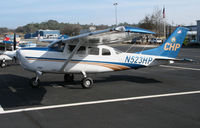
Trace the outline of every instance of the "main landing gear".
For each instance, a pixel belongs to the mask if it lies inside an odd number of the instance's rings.
[[[82,83],[81,84],[84,89],[88,89],[93,87],[93,82],[92,78],[88,77],[87,78],[86,72],[82,71],[82,73],[84,77],[82,80]]]
[[[36,77],[35,77],[31,79],[30,79],[29,83],[30,81],[30,86],[33,88],[39,88],[40,82],[39,77],[42,76],[42,72],[38,71],[36,73]]]
[[[93,82],[92,78],[88,77],[87,76],[85,72],[82,72],[82,73],[84,77],[81,82],[82,88],[87,89],[88,89],[93,87]],[[74,75],[72,74],[65,74],[64,77],[65,82],[73,82],[74,80]]]
[[[65,74],[64,77],[65,82],[73,82],[74,80],[74,75],[72,74]]]
[[[84,89],[88,89],[93,87],[93,82],[92,78],[86,77],[82,79],[82,83],[81,84]]]

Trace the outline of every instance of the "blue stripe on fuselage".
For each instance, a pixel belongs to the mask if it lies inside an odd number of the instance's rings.
[[[84,60],[77,60],[73,59],[70,61],[77,62],[86,62],[97,63],[112,64],[124,66],[126,66],[130,68],[135,69],[139,68],[146,67],[146,66],[138,64],[123,63],[117,62],[112,62],[102,61],[98,61]],[[27,59],[31,59],[44,60],[49,61],[47,60],[51,61],[55,60],[56,61],[58,60],[65,61],[68,59],[55,58],[51,58],[39,57],[26,57]]]
[[[55,49],[53,49],[49,47],[32,47],[30,48],[22,48],[19,50],[32,50],[43,51],[47,51],[58,52],[60,52]]]

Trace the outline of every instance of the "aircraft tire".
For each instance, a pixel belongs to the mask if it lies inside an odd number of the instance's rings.
[[[7,63],[5,62],[1,62],[1,68],[3,68],[7,66]]]
[[[65,74],[64,77],[65,82],[73,82],[74,80],[74,75],[72,74]]]
[[[81,84],[84,89],[89,89],[93,87],[93,82],[92,78],[86,77],[87,78],[83,78],[82,83],[83,84]]]
[[[36,77],[35,77],[31,79],[30,80],[30,86],[33,88],[39,88],[40,82],[39,78],[36,82]]]

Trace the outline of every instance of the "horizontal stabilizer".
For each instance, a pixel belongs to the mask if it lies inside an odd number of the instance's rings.
[[[173,59],[163,58],[158,58],[154,60],[149,66],[166,65],[165,64],[181,63],[191,63],[196,62],[194,60],[185,58],[181,59],[175,59],[171,58]]]

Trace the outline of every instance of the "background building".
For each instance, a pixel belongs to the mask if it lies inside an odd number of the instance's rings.
[[[190,29],[187,34],[187,36],[189,43],[200,43],[200,20],[197,20],[197,25],[188,26],[184,26]]]
[[[26,39],[36,38],[45,39],[58,39],[56,38],[60,37],[60,30],[39,30],[34,33],[25,34],[24,37]]]
[[[198,20],[197,23],[197,42],[199,42],[200,44],[200,20]]]

